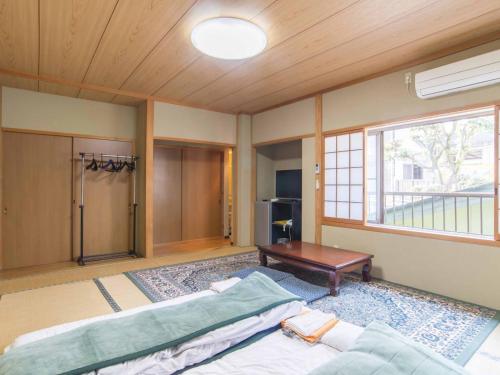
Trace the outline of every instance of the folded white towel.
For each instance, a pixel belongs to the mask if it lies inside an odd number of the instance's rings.
[[[237,277],[233,277],[228,279],[216,282],[211,283],[210,286],[210,290],[214,291],[219,293],[233,286],[238,283],[241,279]]]
[[[321,337],[320,342],[331,347],[340,351],[345,351],[351,347],[364,330],[364,328],[344,321],[339,321],[336,325]]]
[[[297,333],[303,336],[310,336],[319,329],[329,322],[335,319],[335,315],[331,314],[325,313],[319,310],[311,310],[310,312],[299,315],[294,317],[287,320],[286,324],[288,328]]]

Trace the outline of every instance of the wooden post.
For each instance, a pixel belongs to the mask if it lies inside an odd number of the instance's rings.
[[[315,96],[315,162],[318,167],[319,165],[320,173],[315,172],[315,238],[315,244],[321,244],[322,240],[322,228],[323,206],[322,192],[323,188],[322,174],[321,172],[323,167],[322,158],[323,139],[322,132],[322,95],[320,94]]]

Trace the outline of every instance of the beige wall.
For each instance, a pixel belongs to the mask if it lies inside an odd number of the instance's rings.
[[[498,286],[498,273],[500,269],[500,253],[498,248],[422,238],[334,227],[323,226],[323,244],[332,245],[337,245],[343,248],[365,251],[375,255],[374,262],[373,275],[394,282],[429,291],[454,298],[500,309],[500,290]]]
[[[424,100],[417,98],[413,92],[408,92],[403,78],[406,72],[414,73],[429,69],[500,48],[500,40],[421,65],[400,71],[344,88],[327,93],[323,95],[323,130],[338,129],[405,117],[414,116],[475,104],[500,100],[500,85],[495,85],[437,98]]]
[[[273,179],[274,167],[274,162],[271,155],[262,151],[262,150],[257,149],[256,156],[256,200],[263,200],[267,199],[274,198],[275,194]]]
[[[256,196],[258,200],[274,198],[276,189],[276,170],[302,169],[302,141],[298,141],[288,142],[258,147],[257,152],[256,174],[257,184]]]
[[[302,139],[302,241],[315,243],[315,138],[312,137]]]
[[[315,105],[314,98],[310,98],[264,112],[252,116],[252,142],[257,143],[297,136],[301,136],[307,134],[313,134],[315,130],[315,121],[314,117],[315,113]]]
[[[238,128],[237,145],[236,149],[237,157],[237,171],[236,171],[238,191],[237,192],[237,207],[236,211],[237,229],[237,246],[249,246],[252,240],[251,227],[251,215],[253,202],[251,202],[251,160],[252,156],[251,137],[251,117],[247,115],[239,115],[237,123]]]
[[[11,88],[3,87],[2,92],[2,127],[41,131],[45,131],[120,138],[135,138],[136,118],[136,107],[126,106],[49,94]]]
[[[154,102],[154,137],[163,137],[184,139],[231,144],[236,144],[236,116],[234,115],[181,106],[159,102]]]
[[[500,269],[500,248],[415,237],[322,226],[322,236],[324,245],[337,245],[349,249],[366,251],[374,254],[374,274],[387,280],[463,300],[500,309],[500,290],[498,286],[498,273]],[[500,40],[486,45],[426,64],[387,75],[325,94],[323,98],[323,130],[338,129],[402,117],[418,115],[479,103],[500,100],[500,84],[440,98],[425,100],[419,99],[408,93],[404,81],[404,73],[408,71],[417,72],[495,49],[500,48]]]
[[[500,290],[497,286],[500,267],[500,253],[499,248],[408,236],[326,226],[322,226],[322,240],[325,245],[345,247],[349,249],[366,251],[374,254],[374,275],[398,283],[494,308],[500,309]],[[500,100],[500,85],[492,86],[430,100],[422,100],[408,93],[404,81],[404,74],[409,71],[413,73],[500,48],[500,40],[445,58],[327,93],[323,97],[323,130],[330,130],[363,125],[369,123],[425,114],[475,104]],[[285,106],[253,116],[253,143],[314,132],[314,99],[307,100]],[[314,138],[303,139],[302,148],[303,190],[303,240],[314,242],[314,198],[315,186],[314,177],[315,149]]]
[[[315,137],[304,138],[300,141],[290,142],[268,146],[264,146],[257,148],[257,168],[256,172],[257,184],[257,200],[275,198],[275,176],[276,170],[287,169],[302,169],[302,241],[315,242]]]

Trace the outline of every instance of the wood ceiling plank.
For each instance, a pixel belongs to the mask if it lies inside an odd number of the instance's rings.
[[[472,27],[467,21],[484,15],[490,21],[497,24],[500,30],[500,18],[494,12],[500,8],[500,2],[495,1],[475,3],[463,0],[461,4],[456,0],[443,0],[388,25],[371,33],[286,69],[241,90],[235,95],[221,99],[217,103],[213,103],[215,107],[234,108],[255,98],[275,92],[290,86],[293,81],[298,82],[310,79],[325,73],[377,55],[383,52],[412,42],[441,31],[458,25],[456,33],[466,32]],[[444,18],[441,16],[447,8],[449,17]],[[392,60],[388,60],[388,65],[392,64]],[[450,9],[451,4],[455,4],[454,8]]]
[[[0,0],[0,67],[8,69],[19,70],[33,74],[38,74],[38,0]],[[27,80],[20,78],[11,77],[1,80],[8,86],[30,89],[36,89],[39,82]]]
[[[267,7],[276,0],[258,0],[249,2],[248,0],[200,0],[183,16],[183,18],[139,66],[122,86],[124,88],[151,94],[158,90],[161,86],[189,65],[203,55],[193,47],[190,38],[190,34],[194,26],[204,20],[220,16],[226,16],[250,19]],[[229,69],[235,62],[219,60],[220,69]]]
[[[172,28],[183,15],[197,0],[119,0],[114,12],[92,61],[84,81],[118,89],[134,70]]]
[[[496,17],[500,17],[500,11],[496,11],[472,20],[466,23],[455,26],[421,39],[393,49],[385,51],[377,55],[303,81],[276,92],[262,97],[239,106],[238,110],[249,113],[259,112],[267,108],[282,104],[295,96],[297,98],[315,94],[324,90],[329,90],[379,76],[397,70],[408,68],[418,64],[430,61],[486,43],[500,39],[500,31]],[[443,50],[443,44],[448,47]]]
[[[83,78],[118,0],[40,0],[40,70],[39,74],[52,76],[80,82]],[[80,89],[66,86],[42,83],[40,87],[40,91],[71,96],[77,96]]]
[[[302,0],[288,1],[284,0],[275,2],[251,20],[264,29],[268,37],[268,45],[265,49],[269,50],[286,40],[350,6],[358,0],[342,0],[333,2],[329,0],[315,0],[313,7],[310,0]],[[226,62],[207,56],[203,56],[194,63],[165,84],[155,94],[176,99],[182,99],[232,70],[245,64],[253,65],[254,59]]]
[[[437,0],[408,1],[392,0],[365,0],[360,1],[281,44],[252,59],[251,64],[244,64],[207,86],[184,98],[185,100],[206,105],[228,95],[239,92],[238,90],[288,67],[310,58],[315,55],[350,41],[365,34],[370,33],[386,24],[427,6]]]

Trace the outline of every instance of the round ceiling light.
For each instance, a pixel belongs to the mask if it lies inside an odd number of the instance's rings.
[[[256,25],[248,21],[242,19],[226,17],[219,17],[206,20],[197,25],[192,31],[191,36],[191,40],[194,46],[204,54],[221,59],[236,60],[248,58],[257,55],[266,47],[267,41],[267,37],[263,30]]]

